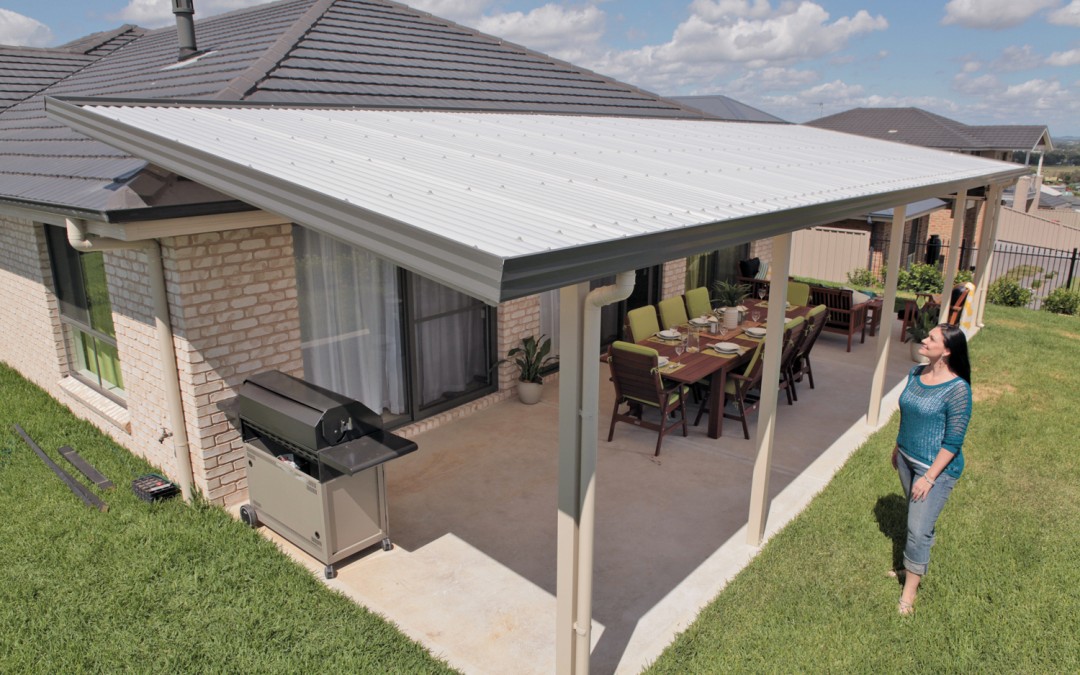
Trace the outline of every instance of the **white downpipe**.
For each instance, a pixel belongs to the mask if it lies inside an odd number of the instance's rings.
[[[146,255],[158,345],[159,359],[162,365],[163,383],[167,410],[172,428],[173,446],[179,472],[178,478],[184,500],[190,503],[193,479],[187,432],[180,391],[179,378],[170,319],[160,245],[156,239],[125,241],[102,237],[89,237],[84,219],[66,219],[69,244],[77,251],[85,252],[94,251],[143,249]]]
[[[584,301],[582,332],[583,359],[581,364],[580,487],[580,511],[577,579],[579,583],[576,601],[575,639],[576,637],[574,671],[576,675],[584,675],[589,672],[589,660],[591,648],[591,617],[595,524],[595,481],[598,432],[599,379],[600,365],[595,349],[600,345],[601,307],[629,298],[635,286],[635,272],[631,271],[618,274],[615,285],[598,288],[589,292]]]

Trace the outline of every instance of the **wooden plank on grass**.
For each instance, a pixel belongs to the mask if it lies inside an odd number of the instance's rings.
[[[87,506],[106,512],[108,508],[106,504],[73,477],[56,464],[32,439],[18,423],[13,427],[30,447],[55,474],[61,478],[76,495],[80,497]]]
[[[72,448],[66,445],[59,448],[59,453],[73,465],[88,479],[97,485],[99,489],[106,490],[114,488],[114,484]]]

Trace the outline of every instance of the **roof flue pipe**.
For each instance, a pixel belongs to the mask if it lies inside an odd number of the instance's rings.
[[[194,56],[197,52],[194,24],[193,18],[194,14],[193,0],[172,0],[172,11],[176,18],[179,52],[179,60],[183,61]]]

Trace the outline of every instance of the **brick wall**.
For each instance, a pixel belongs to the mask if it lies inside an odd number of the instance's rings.
[[[680,258],[663,263],[663,275],[661,283],[661,299],[683,294],[686,290],[686,277],[687,263],[686,258]]]

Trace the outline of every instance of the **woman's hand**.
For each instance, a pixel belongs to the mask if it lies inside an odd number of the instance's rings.
[[[891,457],[891,463],[894,470],[898,470],[897,460],[898,462],[898,446],[894,446]]]
[[[911,501],[921,501],[926,498],[926,497],[934,485],[924,476],[919,476],[913,483],[911,487]]]

